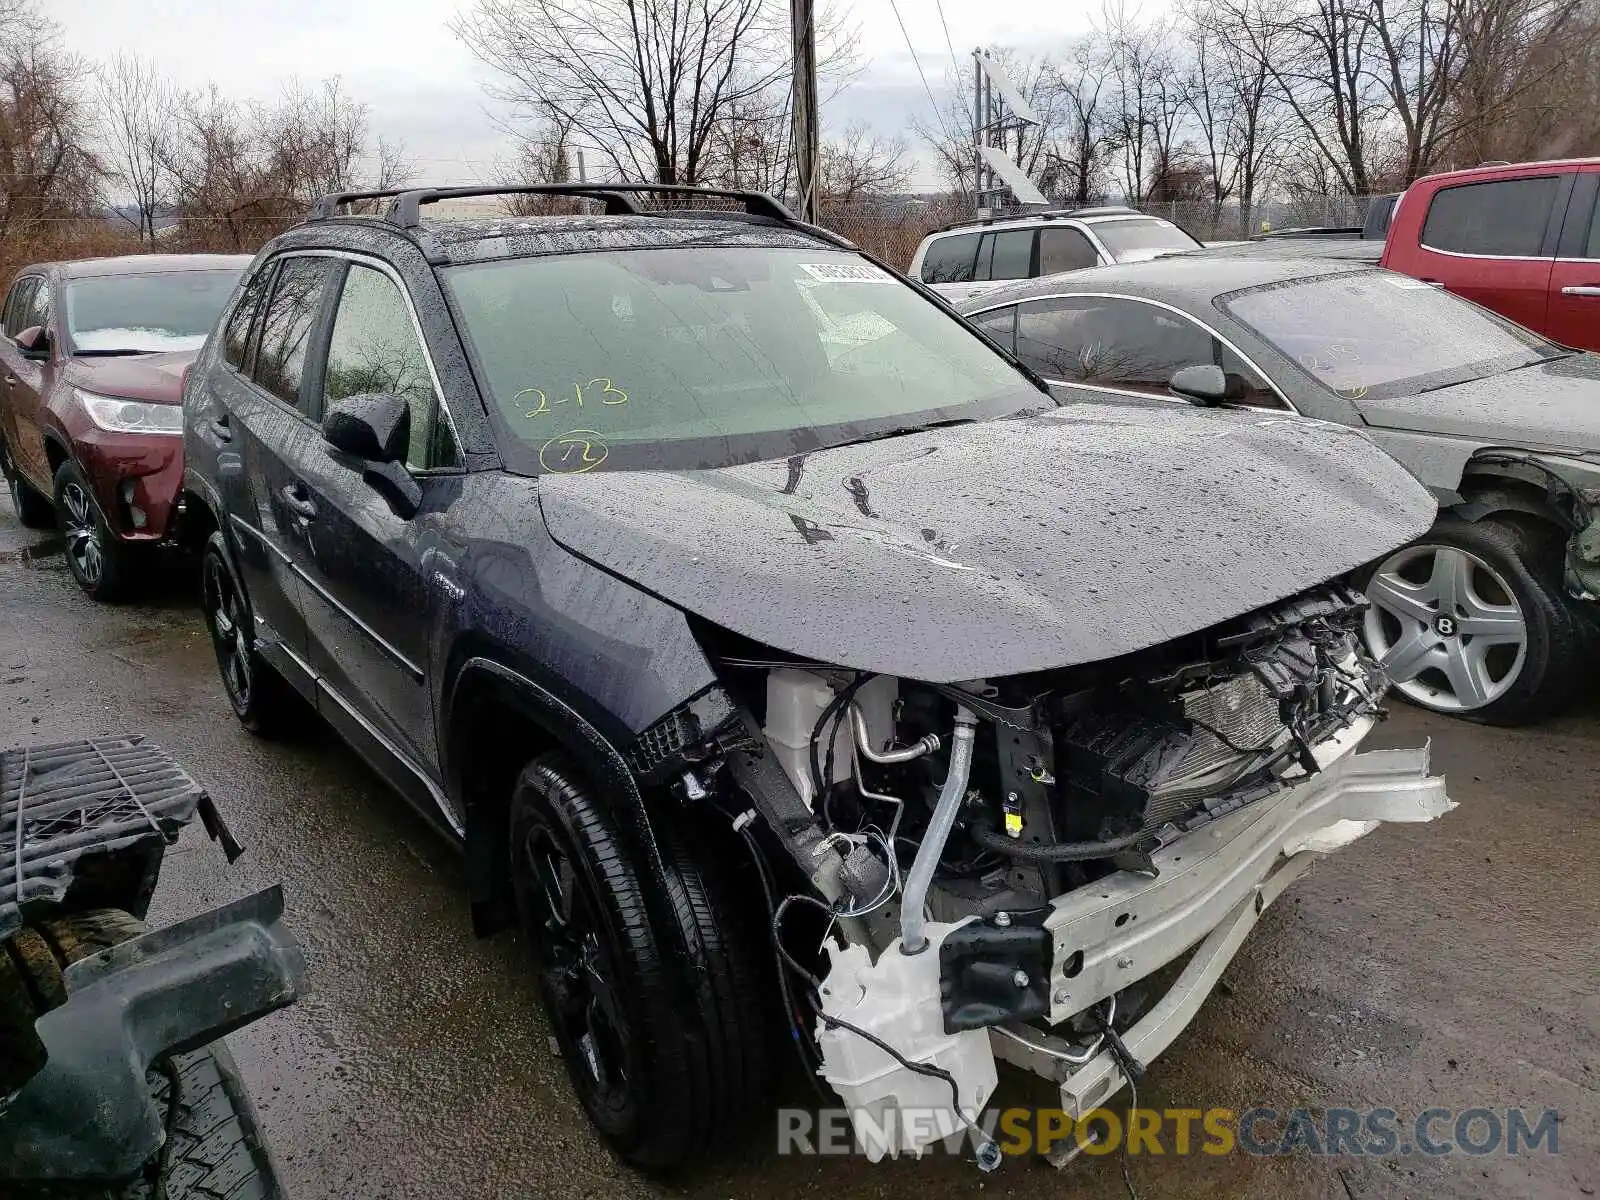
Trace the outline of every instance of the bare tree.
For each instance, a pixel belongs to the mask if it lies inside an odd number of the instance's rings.
[[[737,105],[782,86],[788,72],[784,15],[772,0],[477,0],[471,10],[455,18],[451,27],[471,51],[502,78],[493,93],[525,111],[537,108],[568,119],[626,177],[674,184],[700,181],[717,128]]]
[[[1184,46],[1188,58],[1189,82],[1185,95],[1208,172],[1212,230],[1221,228],[1223,206],[1231,196],[1238,198],[1240,236],[1248,236],[1252,227],[1252,209],[1268,172],[1271,151],[1281,127],[1279,99],[1265,58],[1253,53],[1248,33],[1239,27],[1241,16],[1208,0],[1200,0],[1183,12]]]
[[[902,137],[886,138],[863,124],[857,124],[846,128],[839,137],[824,141],[820,150],[820,192],[823,199],[836,204],[847,204],[904,190],[910,170],[905,161],[909,148]]]
[[[1108,48],[1099,36],[1089,36],[1074,42],[1056,71],[1063,99],[1061,129],[1053,151],[1054,181],[1061,197],[1070,203],[1082,205],[1092,203],[1103,193],[1100,183],[1113,142],[1106,128],[1106,108],[1101,99],[1106,90],[1108,68]]]
[[[1126,195],[1136,203],[1152,197],[1156,182],[1169,177],[1188,104],[1184,77],[1179,67],[1169,28],[1164,22],[1142,23],[1119,2],[1108,6],[1102,18],[1102,31],[1108,47],[1109,100],[1108,125],[1122,159],[1122,181]]]
[[[97,200],[100,166],[89,148],[89,124],[84,89],[87,64],[63,49],[60,28],[40,13],[29,0],[8,0],[0,5],[0,241],[16,237],[37,221],[87,215]]]
[[[136,211],[136,223],[141,241],[154,243],[156,211],[171,199],[169,164],[172,158],[173,118],[177,94],[172,84],[158,73],[153,63],[133,55],[119,55],[99,69],[96,96],[101,115],[107,171],[124,194],[131,198]]]

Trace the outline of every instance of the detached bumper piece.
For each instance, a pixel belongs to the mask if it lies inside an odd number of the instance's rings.
[[[282,925],[282,891],[275,887],[181,923],[155,931],[73,964],[64,974],[69,1001],[39,1018],[35,1027],[49,1054],[45,1067],[0,1107],[0,1180],[99,1183],[132,1179],[161,1148],[166,1114],[154,1104],[146,1077],[151,1065],[169,1055],[196,1049],[296,1000],[304,971],[302,951]]]
[[[21,927],[31,910],[58,911],[71,899],[73,908],[121,907],[143,918],[165,847],[196,814],[233,859],[238,851],[205,791],[159,747],[136,735],[0,750],[0,941]]]
[[[1151,855],[1155,876],[1122,871],[1054,901],[1046,924],[1054,940],[1050,1021],[1056,1025],[1099,1004],[1194,949],[1169,991],[1121,1037],[1131,1058],[1145,1064],[1162,1054],[1194,1017],[1262,913],[1318,856],[1346,846],[1384,822],[1427,822],[1453,809],[1442,778],[1430,775],[1428,749],[1352,752],[1367,731],[1368,721],[1317,748],[1321,771],[1284,791],[1173,840]],[[996,1056],[1059,1082],[1065,1113],[1078,1119],[1116,1094],[1127,1081],[1119,1053],[1102,1047],[1091,1057],[1067,1041],[1015,1024],[991,1039]]]

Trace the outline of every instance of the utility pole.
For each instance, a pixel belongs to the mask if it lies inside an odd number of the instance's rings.
[[[816,223],[818,215],[819,180],[818,175],[819,144],[814,17],[812,0],[790,0],[792,33],[793,82],[792,105],[792,133],[797,177],[798,215],[804,222]]]

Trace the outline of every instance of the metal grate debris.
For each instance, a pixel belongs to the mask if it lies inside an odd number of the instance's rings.
[[[146,841],[158,853],[194,815],[206,796],[197,783],[160,748],[135,735],[0,750],[0,940],[10,935],[23,921],[26,908],[60,904],[72,887],[80,859],[128,849]]]

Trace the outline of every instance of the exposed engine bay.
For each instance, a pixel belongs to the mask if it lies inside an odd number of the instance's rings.
[[[1357,778],[1375,756],[1353,753],[1378,716],[1385,683],[1357,636],[1366,599],[1335,582],[1166,645],[1100,662],[1028,675],[953,684],[917,682],[805,662],[749,644],[723,644],[718,664],[743,726],[679,784],[691,793],[731,782],[751,806],[734,824],[756,851],[753,826],[761,819],[808,878],[812,891],[775,902],[775,886],[763,869],[791,1013],[812,1011],[819,1072],[847,1103],[868,1157],[920,1151],[932,1141],[969,1132],[996,1085],[995,1057],[1007,1058],[1064,1083],[1097,1065],[1105,1090],[1081,1097],[1091,1107],[1143,1069],[1136,1055],[1165,1047],[1133,1036],[1140,1013],[1124,989],[1236,924],[1230,945],[1190,957],[1218,975],[1259,910],[1310,861],[1389,820],[1427,820],[1451,807],[1438,780],[1426,775],[1426,754],[1379,763],[1395,794]],[[801,961],[786,939],[785,914],[811,908],[829,959]],[[1186,1021],[1215,980],[1193,987]]]

